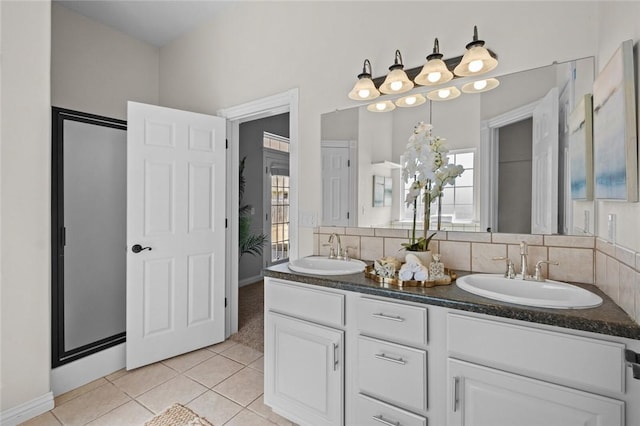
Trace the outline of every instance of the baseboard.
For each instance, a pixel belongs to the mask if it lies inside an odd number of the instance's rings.
[[[51,384],[53,395],[57,396],[117,371],[125,367],[125,353],[126,343],[122,343],[51,370]]]
[[[241,287],[251,284],[252,284],[263,279],[264,277],[262,273],[258,275],[246,278],[243,279],[238,281],[238,286]]]
[[[0,425],[7,426],[14,426],[27,421],[51,410],[54,408],[54,399],[52,391],[48,393],[15,407],[1,412],[0,415]]]

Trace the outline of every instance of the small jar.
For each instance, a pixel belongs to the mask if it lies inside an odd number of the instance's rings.
[[[430,276],[432,280],[436,280],[443,279],[445,275],[444,272],[444,264],[440,260],[440,254],[433,254],[433,260],[430,264],[429,268]]]

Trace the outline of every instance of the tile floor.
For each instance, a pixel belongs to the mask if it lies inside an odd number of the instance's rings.
[[[263,354],[247,346],[228,340],[223,343],[189,353],[128,372],[121,370],[57,397],[54,409],[23,424],[27,426],[78,426],[82,425],[99,426],[142,426],[146,421],[175,403],[183,404],[199,415],[206,418],[216,426],[254,426],[293,425],[289,421],[275,414],[263,402]]]

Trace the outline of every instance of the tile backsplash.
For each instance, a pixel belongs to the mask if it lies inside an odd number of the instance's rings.
[[[592,236],[531,235],[523,234],[454,232],[439,231],[430,244],[431,251],[440,253],[445,266],[456,270],[484,273],[501,273],[505,271],[505,261],[498,261],[493,258],[508,256],[518,270],[520,262],[520,241],[527,241],[529,273],[533,273],[535,263],[541,259],[560,263],[543,267],[543,275],[551,279],[596,285],[609,296],[636,321],[640,324],[640,254]],[[314,230],[314,255],[329,255],[328,239],[331,232],[340,235],[343,248],[348,248],[350,257],[368,260],[373,260],[390,255],[403,261],[405,252],[400,244],[408,242],[410,230],[399,229],[355,228],[347,227],[319,227]]]

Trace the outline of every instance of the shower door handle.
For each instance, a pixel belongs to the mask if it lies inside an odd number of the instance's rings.
[[[153,249],[150,247],[142,247],[140,244],[136,244],[132,246],[132,249],[133,253],[139,253],[142,251],[147,250],[151,251]]]

